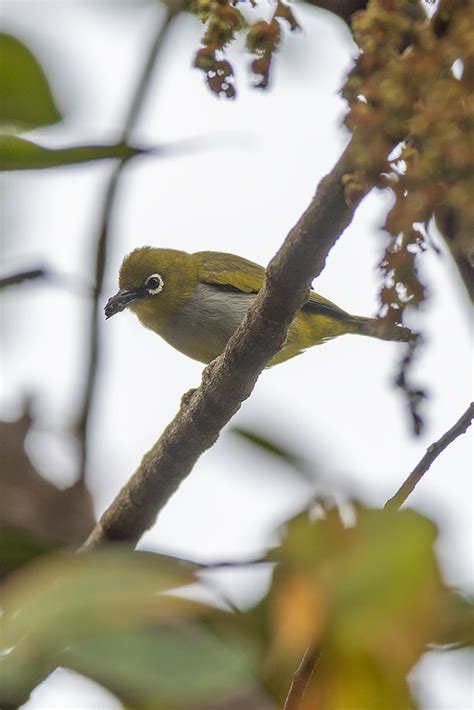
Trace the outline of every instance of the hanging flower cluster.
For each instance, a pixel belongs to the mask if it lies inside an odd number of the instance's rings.
[[[413,11],[417,6],[408,0],[371,0],[366,10],[357,13],[353,21],[354,36],[361,52],[342,92],[350,106],[345,122],[353,134],[353,151],[358,181],[362,179],[371,186],[390,187],[395,201],[386,218],[384,227],[391,237],[380,266],[385,278],[380,296],[382,317],[401,323],[406,306],[419,306],[425,298],[425,289],[417,274],[417,255],[425,248],[427,227],[439,209],[454,211],[460,229],[472,233],[474,229],[474,85],[474,4],[468,0],[445,0],[431,20]]]
[[[471,0],[441,0],[436,13],[429,20],[421,5],[408,0],[369,0],[367,8],[353,17],[354,37],[360,49],[360,54],[342,92],[349,104],[346,124],[352,133],[354,173],[346,176],[346,197],[373,186],[390,188],[395,202],[386,217],[384,227],[390,238],[380,265],[383,281],[380,293],[380,317],[392,323],[402,323],[407,309],[420,307],[426,297],[426,289],[419,276],[417,265],[419,255],[427,248],[430,223],[435,217],[439,225],[454,225],[459,249],[474,231],[474,39],[474,5]],[[421,389],[410,382],[409,370],[414,362],[416,342],[403,359],[394,382],[406,393],[415,433],[419,433],[422,425],[419,406],[425,395]]]
[[[270,21],[259,20],[249,25],[240,11],[236,6],[240,0],[194,0],[192,7],[194,11],[207,26],[202,40],[203,48],[197,51],[194,60],[194,66],[204,72],[207,85],[214,94],[228,98],[234,98],[236,94],[234,82],[234,71],[231,63],[222,56],[225,49],[236,37],[239,32],[246,31],[246,49],[256,57],[251,64],[251,70],[256,79],[254,86],[265,89],[269,83],[272,59],[281,39],[281,20],[286,21],[292,31],[299,27],[290,7],[280,0],[277,1]],[[256,3],[250,2],[254,8]]]

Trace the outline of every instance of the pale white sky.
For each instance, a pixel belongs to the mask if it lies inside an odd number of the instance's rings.
[[[331,168],[348,138],[341,126],[345,107],[338,93],[355,50],[343,25],[328,14],[301,6],[296,9],[304,31],[286,37],[274,67],[273,89],[265,94],[249,88],[248,57],[234,49],[239,97],[235,102],[219,101],[206,90],[201,74],[190,66],[202,29],[193,17],[182,17],[169,38],[135,141],[151,145],[206,136],[206,149],[173,159],[142,158],[128,167],[113,220],[113,239],[104,300],[116,290],[116,276],[123,254],[144,243],[194,250],[211,249],[234,252],[266,264],[308,203],[319,179]],[[372,505],[381,505],[393,493],[430,445],[462,414],[471,395],[468,307],[448,255],[426,254],[422,263],[433,297],[419,321],[427,331],[427,344],[418,365],[418,379],[429,391],[426,434],[413,440],[401,397],[389,386],[400,352],[398,345],[347,335],[264,373],[234,422],[280,438],[320,465],[316,485],[356,494]],[[119,134],[130,93],[155,27],[156,5],[30,1],[3,2],[2,28],[19,36],[35,51],[50,77],[55,95],[66,116],[63,125],[33,134],[47,145],[112,140]],[[240,442],[225,430],[216,446],[201,459],[140,546],[205,560],[243,558],[258,552],[272,540],[275,526],[309,499],[315,488],[296,479],[293,473]],[[183,392],[199,382],[202,365],[183,357],[125,313],[102,325],[103,365],[95,415],[90,483],[100,515],[175,412]],[[3,308],[5,338],[3,403],[11,414],[23,394],[33,392],[37,396],[38,428],[28,441],[34,461],[62,484],[73,471],[73,443],[63,432],[75,414],[81,382],[84,296],[41,285],[8,292]],[[112,165],[103,164],[37,173],[13,174],[2,178],[5,269],[41,264],[87,280],[100,201]],[[473,574],[471,452],[469,435],[457,440],[436,462],[409,502],[435,519],[440,529],[438,548],[445,575],[452,584],[472,590]],[[352,224],[333,251],[314,288],[349,311],[366,315],[376,312],[377,265],[385,241],[380,229],[389,196],[375,193],[364,202]],[[425,710],[469,710],[473,691],[461,654],[426,658],[413,677]],[[117,703],[90,682],[62,670],[45,682],[25,707],[32,710],[61,707],[113,709]],[[240,603],[252,601],[264,588],[264,574],[257,579],[247,571],[223,574],[218,581]]]

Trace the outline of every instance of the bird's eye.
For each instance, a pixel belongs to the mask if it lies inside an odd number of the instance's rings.
[[[145,282],[145,286],[147,291],[150,295],[156,295],[162,291],[164,284],[162,277],[158,274],[152,274],[147,278]]]

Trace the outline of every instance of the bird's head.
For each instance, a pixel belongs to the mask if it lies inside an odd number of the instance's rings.
[[[119,291],[107,301],[104,311],[107,319],[129,306],[148,327],[154,327],[147,322],[155,317],[168,315],[189,299],[197,283],[197,269],[192,255],[178,250],[147,247],[139,247],[125,257],[119,272]]]

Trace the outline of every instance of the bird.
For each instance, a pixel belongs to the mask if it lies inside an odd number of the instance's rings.
[[[124,258],[119,273],[119,291],[107,301],[104,310],[107,319],[129,307],[143,325],[158,334],[174,348],[195,360],[208,364],[223,352],[227,342],[243,320],[246,312],[264,282],[264,267],[235,254],[212,251],[189,253],[175,249],[144,246],[135,249]],[[350,333],[371,336],[379,339],[409,342],[415,336],[407,327],[383,323],[378,319],[351,315],[332,302],[311,290],[307,301],[296,315],[289,328],[287,337],[281,349],[268,363],[267,367],[286,361],[311,347],[341,335]]]

